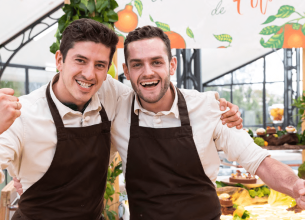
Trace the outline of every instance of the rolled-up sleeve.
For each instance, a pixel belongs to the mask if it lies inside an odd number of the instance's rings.
[[[263,149],[254,143],[253,139],[249,135],[246,131],[242,130],[238,130],[235,128],[229,128],[225,125],[222,125],[221,121],[219,121],[214,131],[214,138],[217,149],[223,151],[227,157],[228,161],[237,161],[241,165],[249,172],[254,175],[261,162],[268,156],[270,155],[267,150]]]
[[[210,123],[214,128],[213,133],[213,137],[216,147],[218,151],[223,151],[229,161],[237,161],[241,165],[249,172],[254,175],[261,162],[268,156],[270,156],[267,150],[263,149],[254,143],[253,139],[250,136],[245,130],[239,130],[235,128],[228,128],[227,125],[223,125],[220,117],[222,113],[219,109],[219,102],[216,101],[215,98],[210,98]]]
[[[2,170],[7,168],[12,162],[16,164],[17,163],[19,163],[19,159],[22,146],[23,138],[24,134],[23,130],[23,126],[21,118],[17,118],[11,127],[0,135],[0,179],[1,183],[3,182],[5,177]]]

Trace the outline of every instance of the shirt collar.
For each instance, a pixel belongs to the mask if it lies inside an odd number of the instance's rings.
[[[175,86],[174,86],[171,81],[170,84],[171,89],[173,89],[175,98],[174,99],[171,109],[168,111],[163,111],[159,112],[156,114],[153,112],[147,110],[142,107],[139,101],[138,96],[135,92],[135,95],[134,112],[137,116],[139,111],[140,111],[149,115],[165,115],[174,114],[174,115],[178,120],[179,116],[178,101],[177,91]]]
[[[53,90],[52,86],[50,86],[50,91],[51,97],[55,104],[62,118],[67,114],[69,113],[76,114],[80,114],[80,112],[79,111],[75,111],[70,108],[66,106],[58,100],[53,91]],[[99,111],[101,110],[101,106],[100,101],[96,92],[92,97],[92,99],[91,101],[85,110],[85,112],[93,111],[95,110]],[[51,81],[51,85],[52,85],[58,81],[59,77],[59,74],[56,74]]]

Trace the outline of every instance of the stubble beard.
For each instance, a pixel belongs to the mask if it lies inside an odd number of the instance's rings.
[[[164,80],[164,86],[161,85],[161,90],[157,97],[152,99],[152,98],[145,97],[142,93],[140,89],[131,81],[132,86],[134,90],[140,98],[141,99],[146,102],[149,103],[155,103],[159,101],[164,95],[168,89],[170,85],[170,74],[168,74],[168,78],[167,76]],[[160,82],[158,83],[161,83],[161,79]]]

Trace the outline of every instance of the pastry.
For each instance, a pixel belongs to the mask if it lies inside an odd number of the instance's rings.
[[[264,136],[266,132],[267,131],[263,128],[259,128],[256,130],[256,134],[259,136]]]
[[[225,193],[224,193],[220,195],[219,196],[220,203],[221,205],[221,209],[222,215],[233,215],[233,214],[236,209],[234,208],[233,207],[233,203],[231,199],[231,196],[229,194]]]
[[[221,206],[225,207],[229,207],[233,206],[233,203],[229,194],[225,193],[224,193],[220,195],[219,194],[219,198]]]
[[[294,133],[296,130],[294,126],[289,125],[289,126],[286,127],[286,131],[289,133]]]
[[[253,184],[257,183],[257,179],[248,172],[247,173],[248,175],[245,174],[241,175],[241,173],[238,169],[236,174],[232,174],[230,178],[229,179],[230,182],[237,183]]]
[[[273,127],[269,127],[268,125],[266,132],[268,134],[276,134],[276,129]]]

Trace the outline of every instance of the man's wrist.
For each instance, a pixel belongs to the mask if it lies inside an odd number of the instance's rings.
[[[293,185],[292,186],[292,197],[295,199],[299,197],[299,191],[298,193],[299,189],[299,185],[300,186],[304,185],[304,180],[297,177],[297,178]]]

